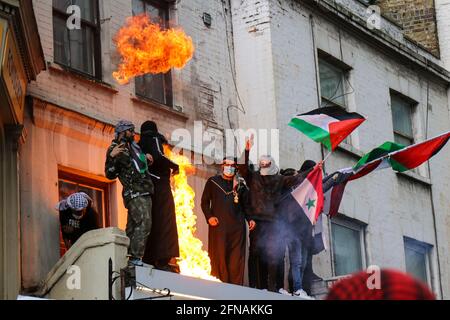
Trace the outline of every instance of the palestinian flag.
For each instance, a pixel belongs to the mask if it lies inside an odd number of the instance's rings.
[[[394,171],[403,172],[417,167],[428,160],[436,154],[443,148],[450,138],[450,131],[447,132],[436,137],[417,144],[412,145],[400,150],[389,154],[389,161]]]
[[[402,145],[394,142],[387,141],[364,155],[353,168],[355,174],[348,180],[354,180],[362,177],[366,175],[375,170],[378,170],[386,168],[390,166],[388,159],[388,155],[392,152],[406,148]]]
[[[307,176],[302,183],[293,190],[290,195],[295,201],[305,214],[314,226],[323,208],[323,200],[322,177],[322,169],[317,165]]]
[[[300,131],[316,142],[324,144],[328,150],[333,151],[339,144],[343,140],[366,119],[359,114],[354,112],[350,113],[339,107],[333,106],[329,107],[319,108],[303,114],[300,114],[291,119],[289,126],[293,127]]]
[[[405,146],[394,142],[387,141],[378,147],[365,154],[358,162],[354,167],[355,170],[358,170],[359,168],[372,161],[383,157],[387,155],[392,152],[405,148]]]
[[[348,168],[342,169],[324,178],[324,189],[324,213],[328,215],[332,218],[333,216],[337,215],[344,192],[348,181],[356,180],[370,173],[375,170],[379,170],[390,167],[390,164],[388,158],[389,153],[395,151],[405,148],[404,146],[393,142],[388,141],[367,153],[362,157],[353,168]],[[338,177],[334,178],[337,173]],[[331,178],[335,181],[330,181]]]

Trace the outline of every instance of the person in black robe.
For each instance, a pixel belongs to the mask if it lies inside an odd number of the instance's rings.
[[[141,127],[141,136],[139,144],[143,152],[151,154],[153,158],[153,163],[149,169],[154,186],[154,194],[152,197],[152,227],[150,235],[147,240],[143,262],[153,265],[157,269],[174,272],[180,272],[175,258],[179,257],[179,248],[175,209],[175,206],[170,184],[170,178],[171,174],[177,174],[179,170],[179,166],[173,162],[164,155],[163,144],[167,143],[165,137],[159,133],[155,122],[151,121],[145,121]]]
[[[205,185],[201,200],[201,207],[209,226],[208,243],[208,251],[211,262],[211,274],[219,279],[223,282],[239,285],[243,285],[244,277],[246,242],[246,226],[244,208],[244,204],[246,200],[246,187],[242,179],[235,177],[236,169],[236,160],[232,158],[224,158],[222,166],[222,174],[209,178]],[[253,229],[255,225],[255,221],[249,221],[249,230]]]

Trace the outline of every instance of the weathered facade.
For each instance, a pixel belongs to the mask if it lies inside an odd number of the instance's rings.
[[[27,135],[20,157],[20,250],[22,258],[20,279],[24,293],[35,289],[60,257],[59,221],[55,205],[62,196],[73,190],[85,190],[95,197],[105,226],[126,227],[126,212],[122,202],[120,183],[107,180],[104,176],[105,152],[113,136],[113,125],[122,117],[133,121],[137,127],[147,119],[156,121],[161,132],[167,135],[179,128],[193,129],[195,121],[202,121],[205,130],[221,141],[225,128],[250,128],[279,129],[280,166],[298,168],[304,159],[321,159],[324,154],[319,145],[310,141],[287,125],[293,115],[325,104],[336,104],[369,117],[325,164],[326,172],[353,165],[361,155],[387,140],[420,141],[449,130],[450,34],[448,0],[436,0],[437,33],[434,47],[418,38],[411,42],[398,24],[381,16],[378,30],[368,27],[367,4],[356,0],[323,1],[265,0],[200,1],[99,0],[83,12],[82,30],[92,35],[95,46],[88,46],[66,30],[65,21],[70,15],[64,9],[70,1],[34,0],[33,5],[47,69],[27,89],[28,99],[23,122]],[[329,249],[316,257],[314,263],[315,272],[326,279],[374,265],[418,272],[439,297],[450,299],[450,211],[450,154],[447,147],[428,164],[406,174],[396,174],[388,170],[375,173],[348,186],[341,208],[341,216],[333,222],[324,221]],[[181,70],[173,70],[166,76],[133,81],[122,87],[111,77],[118,63],[113,37],[128,17],[142,10],[155,13],[169,24],[179,24],[193,40],[196,49],[193,59]],[[189,181],[197,194],[198,235],[207,246],[207,228],[198,201],[206,178],[214,173],[213,167],[202,165]],[[393,121],[392,108],[411,107],[406,133]],[[0,170],[0,181],[16,181],[3,177]],[[247,113],[239,113],[236,106],[243,107]],[[346,239],[350,246],[338,246]],[[191,150],[201,153],[194,145]]]
[[[24,115],[26,91],[29,82],[36,79],[36,75],[44,68],[44,62],[38,34],[35,32],[36,24],[32,7],[30,1],[0,1],[0,299],[15,299],[20,289],[21,269],[21,258],[20,243],[21,239],[20,222],[19,162],[21,158],[21,151],[27,136],[24,126]]]
[[[401,139],[393,121],[393,111],[400,96],[411,109],[408,117],[410,122],[409,142],[420,141],[450,130],[450,119],[448,101],[449,74],[442,61],[408,39],[400,26],[380,16],[379,29],[372,31],[368,26],[367,4],[357,1],[237,1],[232,1],[237,77],[238,87],[248,114],[241,119],[241,125],[247,127],[255,126],[280,128],[280,154],[286,155],[281,159],[281,166],[298,168],[304,159],[321,159],[324,154],[319,145],[307,140],[294,130],[285,126],[292,116],[321,106],[338,104],[351,111],[359,112],[369,118],[325,163],[326,172],[352,166],[362,154],[386,141]],[[424,277],[437,295],[449,299],[449,214],[448,181],[450,177],[450,154],[447,147],[427,164],[405,174],[397,174],[388,170],[370,175],[348,186],[340,209],[342,216],[332,222],[326,221],[326,226],[330,249],[316,256],[314,266],[319,275],[326,278],[343,275],[342,270],[350,267],[342,260],[356,258],[359,268],[374,265],[411,271],[410,250],[422,251]],[[328,96],[329,75],[340,75],[342,87],[335,81],[336,98]],[[348,250],[341,250],[337,245],[347,239]],[[342,235],[347,232],[357,238],[354,242]],[[443,20],[441,28],[448,28],[448,21]],[[251,87],[247,85],[251,79],[255,81]],[[437,14],[445,15],[447,10]],[[444,31],[443,38],[449,35]]]
[[[137,132],[144,121],[153,120],[158,123],[159,131],[169,137],[176,128],[192,128],[195,120],[202,121],[204,130],[220,136],[227,123],[226,106],[236,104],[225,30],[224,11],[220,2],[184,1],[177,5],[163,1],[147,1],[147,9],[156,8],[168,15],[163,18],[168,22],[179,24],[193,40],[195,47],[194,57],[183,70],[172,70],[170,75],[172,101],[158,101],[159,97],[145,97],[146,93],[138,93],[134,81],[124,86],[117,84],[111,73],[116,70],[119,60],[115,52],[114,35],[143,1],[109,0],[91,1],[98,4],[98,13],[93,21],[97,24],[99,34],[97,46],[101,48],[100,59],[95,60],[102,68],[91,68],[100,71],[89,73],[89,68],[81,64],[74,66],[61,59],[61,54],[55,48],[59,43],[55,20],[60,12],[51,0],[38,0],[33,2],[48,70],[40,74],[37,81],[29,87],[30,104],[25,117],[25,126],[28,132],[29,142],[25,145],[21,165],[22,193],[22,285],[25,291],[34,291],[60,257],[59,223],[58,214],[54,207],[67,190],[85,188],[96,197],[103,198],[98,207],[103,214],[103,225],[126,228],[126,211],[122,202],[120,182],[107,180],[104,176],[105,151],[113,138],[115,123],[120,119],[128,119],[135,122]],[[216,172],[205,166],[199,166],[195,175],[189,179],[197,194],[201,195],[205,179]],[[198,233],[202,239],[207,239],[207,226],[199,209]],[[207,27],[200,17],[205,10],[212,16],[212,27]],[[196,197],[198,201],[196,207],[200,209],[200,197]],[[228,15],[228,25],[232,18]]]
[[[404,36],[407,37],[432,53],[439,57],[439,44],[437,26],[435,0],[380,0],[375,3],[380,6],[381,10],[385,17],[391,19],[402,27]]]

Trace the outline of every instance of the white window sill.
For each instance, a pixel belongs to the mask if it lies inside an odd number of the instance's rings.
[[[68,75],[85,82],[98,87],[98,88],[106,90],[114,94],[118,94],[118,90],[110,84],[105,82],[83,74],[69,67],[64,66],[54,62],[47,61],[47,65],[49,70],[59,74]]]
[[[337,148],[337,150],[339,150],[343,152],[351,155],[359,160],[363,155],[364,157],[364,152],[363,152],[358,149],[354,147],[350,144],[344,143],[346,142],[341,142]]]
[[[404,172],[396,172],[396,174],[402,177],[404,177],[408,179],[413,180],[420,183],[430,186],[432,185],[431,180],[427,177],[425,177],[416,173],[412,171],[406,171]]]

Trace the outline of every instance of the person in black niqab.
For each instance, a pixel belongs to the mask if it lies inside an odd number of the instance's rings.
[[[174,201],[170,185],[170,175],[179,173],[179,166],[173,162],[164,155],[163,145],[168,143],[165,137],[159,133],[155,122],[151,121],[145,121],[141,127],[141,136],[139,144],[144,153],[148,153],[152,155],[154,161],[152,165],[149,169],[155,189],[152,199],[153,203],[152,212],[152,229],[149,237],[147,241],[143,262],[153,265],[155,268],[167,271],[179,272],[179,268],[176,262],[176,258],[179,257],[179,249],[177,228]]]

